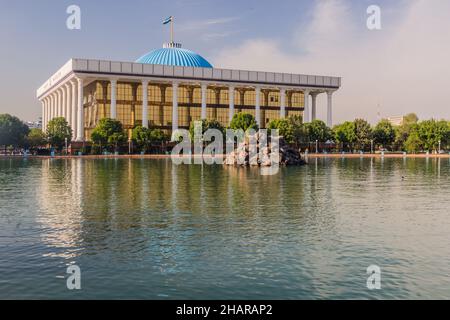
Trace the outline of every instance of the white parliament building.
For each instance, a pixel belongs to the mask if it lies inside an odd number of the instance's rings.
[[[159,128],[169,133],[179,128],[188,128],[191,122],[202,119],[216,120],[226,127],[236,112],[243,112],[252,114],[261,128],[265,128],[271,120],[297,115],[302,116],[304,123],[316,119],[316,99],[319,94],[327,94],[327,125],[332,126],[332,94],[341,87],[341,78],[337,77],[224,69],[215,68],[201,56],[189,50],[183,49],[180,44],[171,42],[160,49],[154,50],[140,58],[135,62],[124,62],[74,58],[70,60],[44,83],[37,91],[37,98],[42,102],[42,127],[45,132],[49,120],[56,117],[64,117],[73,130],[73,141],[83,142],[90,140],[91,133],[101,118],[118,119],[129,133],[137,125],[152,128]]]

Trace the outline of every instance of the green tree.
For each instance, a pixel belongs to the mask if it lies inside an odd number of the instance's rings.
[[[29,128],[21,120],[16,117],[12,116],[8,114],[0,114],[0,146],[4,146],[6,154],[6,147],[11,146],[18,147],[23,145],[26,139],[27,134],[29,133]]]
[[[307,133],[309,142],[313,142],[317,141],[322,143],[328,141],[332,136],[330,127],[329,129],[324,122],[320,120],[315,120],[313,121],[305,124],[305,126]]]
[[[203,119],[202,121],[201,119],[202,127],[202,136],[207,130],[211,129],[215,129],[219,130],[223,134],[225,134],[225,129],[222,125],[221,123],[216,120],[209,120]],[[195,121],[191,122],[189,130],[192,141],[194,138],[194,131]]]
[[[355,126],[354,122],[347,121],[343,123],[338,125],[336,125],[333,129],[333,136],[334,138],[336,143],[341,144],[344,150],[349,150],[350,152],[353,148],[353,145],[356,140],[355,127]]]
[[[153,129],[145,128],[141,126],[136,126],[132,131],[132,140],[140,147],[142,151],[147,152],[153,143],[162,143],[168,141],[168,137],[162,130],[158,129]]]
[[[72,134],[72,130],[64,117],[57,117],[59,118],[54,118],[48,123],[47,127],[46,138],[48,142],[52,146],[60,150],[62,149],[65,144],[66,138],[70,143]]]
[[[304,123],[303,122],[303,117],[299,115],[293,115],[288,118],[288,119],[291,123],[293,128],[293,133],[294,141],[297,145],[310,142],[307,140],[309,139],[307,129]]]
[[[447,145],[450,128],[449,127],[448,122],[444,121],[429,120],[420,122],[416,129],[417,131],[417,135],[424,149],[428,151],[437,150],[440,142],[443,146]]]
[[[445,145],[444,145],[447,150],[449,150],[450,148],[450,121],[447,121],[447,126],[448,130],[447,132],[445,141],[446,141]]]
[[[118,151],[118,149],[119,145],[124,144],[127,140],[127,135],[123,132],[113,132],[108,138],[108,145],[112,146],[114,147],[114,151]]]
[[[124,132],[121,122],[117,120],[108,118],[102,118],[92,132],[91,137],[92,141],[101,148],[104,146],[114,148],[115,151],[117,151],[118,145],[126,141],[127,140],[127,136]]]
[[[303,117],[300,115],[292,115],[288,117],[289,121],[291,122],[294,127],[299,127],[303,125]]]
[[[41,129],[40,129],[35,128],[31,129],[26,139],[26,141],[27,147],[32,148],[36,148],[42,146],[43,146],[47,143],[45,135]]]
[[[154,143],[163,143],[169,141],[170,138],[163,130],[159,129],[152,129],[151,132],[151,142]]]
[[[403,117],[403,124],[413,124],[417,123],[419,119],[417,115],[414,113],[409,113]]]
[[[288,119],[276,119],[271,121],[268,125],[268,130],[277,129],[279,130],[279,135],[282,136],[287,143],[295,143],[295,135],[294,137],[295,130],[293,122],[292,122]]]
[[[412,129],[418,121],[418,118],[416,114],[412,113],[409,114],[405,116],[404,115],[403,121],[401,125],[395,127],[395,136],[396,134],[395,143],[395,148],[398,150],[406,150],[406,142],[408,139],[411,133]]]
[[[418,124],[414,124],[411,128],[407,138],[406,139],[403,146],[403,149],[411,153],[416,153],[422,150],[423,149],[423,145],[418,135]]]
[[[236,113],[233,117],[233,118],[230,124],[230,128],[234,130],[242,129],[245,133],[248,129],[251,129],[258,130],[258,126],[255,119],[252,114],[244,113]]]
[[[354,122],[355,128],[355,132],[356,138],[355,142],[358,148],[358,149],[363,151],[367,150],[370,145],[372,137],[372,131],[371,126],[366,120],[362,119],[356,119]]]
[[[135,144],[144,152],[147,152],[149,147],[151,143],[151,130],[142,126],[139,125],[132,129],[132,139]]]
[[[392,145],[392,144],[395,140],[395,133],[396,135],[394,128],[391,123],[387,120],[383,119],[376,125],[373,131],[373,135],[375,142],[375,143],[380,144],[383,148],[387,148],[387,147]]]
[[[151,132],[151,142],[157,144],[159,144],[161,148],[161,153],[164,149],[163,148],[165,143],[169,141],[170,139],[169,135],[164,132],[163,130],[159,129],[152,129]]]

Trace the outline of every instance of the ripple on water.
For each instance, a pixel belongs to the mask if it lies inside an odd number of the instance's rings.
[[[0,298],[85,298],[218,299],[222,298],[245,299],[322,299],[326,298],[359,299],[449,298],[450,228],[448,191],[450,186],[450,162],[427,161],[423,159],[316,159],[306,167],[283,168],[276,177],[261,176],[258,170],[215,166],[173,166],[169,160],[2,160],[0,165]],[[66,267],[76,263],[82,269],[83,291],[76,294],[65,289]],[[374,263],[382,268],[382,291],[371,291],[366,288],[366,268]]]

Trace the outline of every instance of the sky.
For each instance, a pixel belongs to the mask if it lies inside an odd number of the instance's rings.
[[[18,0],[12,1],[0,0],[0,113],[10,113],[24,120],[36,120],[41,114],[41,105],[36,96],[36,89],[71,58],[84,58],[132,61],[169,41],[169,26],[162,26],[162,20],[172,14],[175,18],[175,41],[203,56],[216,67],[225,68],[325,75],[342,77],[342,87],[334,96],[333,123],[362,118],[374,123],[382,118],[415,112],[422,119],[450,119],[450,0],[309,0],[240,0],[167,0],[163,1],[143,0]],[[70,30],[66,27],[67,7],[74,4],[81,8],[81,30]],[[381,30],[368,30],[366,22],[369,17],[367,9],[372,4],[381,8]],[[326,120],[326,95],[318,96],[318,117]]]

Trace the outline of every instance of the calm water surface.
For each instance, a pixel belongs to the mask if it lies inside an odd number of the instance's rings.
[[[4,160],[0,161],[0,298],[61,298],[66,299],[99,298],[178,299],[321,299],[330,298],[357,299],[450,298],[450,161],[446,159],[328,159],[310,160],[309,166],[285,168],[276,176],[260,176],[259,170],[216,166],[173,166],[170,160],[126,159],[93,160],[81,159],[59,160]],[[66,287],[66,268],[72,264],[79,265],[82,273],[82,291],[69,291]],[[374,264],[382,268],[382,290],[371,291],[366,288],[366,268]]]

